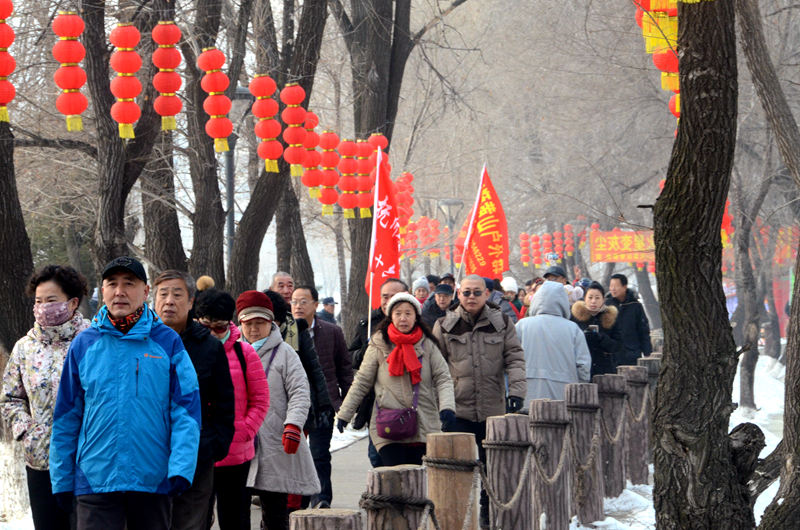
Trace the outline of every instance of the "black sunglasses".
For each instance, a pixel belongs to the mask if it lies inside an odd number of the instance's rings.
[[[482,296],[482,295],[484,291],[479,289],[477,289],[472,291],[468,290],[460,291],[463,296],[468,298],[472,296],[477,297],[475,298]]]

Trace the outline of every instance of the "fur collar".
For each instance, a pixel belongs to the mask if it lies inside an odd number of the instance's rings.
[[[613,306],[604,306],[597,315],[600,319],[601,326],[605,329],[609,329],[613,327],[617,318],[618,312],[617,308]],[[580,300],[573,304],[571,311],[574,318],[580,322],[584,323],[590,321],[592,317],[592,315],[586,306],[584,301]]]

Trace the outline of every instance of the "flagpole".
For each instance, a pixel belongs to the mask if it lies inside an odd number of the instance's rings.
[[[458,284],[464,268],[464,264],[469,246],[470,240],[472,233],[472,228],[480,201],[481,190],[483,185],[484,177],[486,174],[486,164],[484,163],[480,178],[476,199],[473,207],[468,226],[468,230],[465,239],[461,262],[459,266],[455,280],[456,284]]]
[[[368,271],[369,277],[368,311],[367,314],[367,341],[369,341],[371,334],[371,323],[372,301],[374,273],[372,265],[373,264],[376,239],[377,220],[380,174],[380,170],[382,159],[382,150],[379,146],[376,167],[376,179],[374,187],[373,210],[373,220],[372,224]]]

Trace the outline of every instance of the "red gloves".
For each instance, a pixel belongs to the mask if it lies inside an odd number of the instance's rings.
[[[287,454],[295,454],[298,449],[302,435],[299,427],[292,424],[287,424],[285,427],[282,438],[282,442],[284,450]]]

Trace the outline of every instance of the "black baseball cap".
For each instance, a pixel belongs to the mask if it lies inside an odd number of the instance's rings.
[[[137,260],[131,257],[126,256],[122,256],[114,259],[107,264],[104,269],[102,275],[102,279],[105,279],[112,274],[121,270],[127,271],[133,274],[147,284],[147,276],[143,265]]]
[[[550,276],[562,277],[566,278],[566,273],[562,267],[558,266],[552,266],[545,270],[544,277],[546,280]]]
[[[453,287],[448,284],[443,283],[439,283],[441,284],[437,285],[434,291],[435,295],[436,294],[454,295],[454,291]]]
[[[322,299],[321,303],[324,305],[335,305],[337,304],[334,299],[333,297],[326,297]]]

